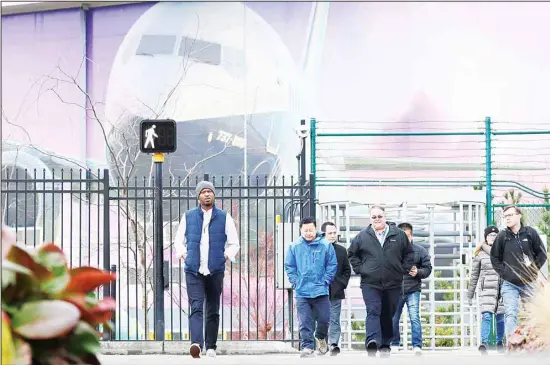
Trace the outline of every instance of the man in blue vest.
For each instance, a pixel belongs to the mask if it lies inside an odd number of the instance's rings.
[[[227,260],[234,262],[239,249],[239,240],[234,222],[230,214],[216,207],[214,203],[215,199],[215,188],[209,181],[202,181],[197,185],[196,192],[201,206],[186,212],[182,218],[174,242],[177,259],[183,258],[185,262],[185,272],[187,293],[191,310],[189,314],[189,322],[191,342],[190,353],[193,358],[199,358],[203,350],[203,341],[206,348],[206,356],[215,358],[219,324],[220,297],[222,293],[225,268],[225,264]],[[203,306],[206,301],[206,319],[205,342],[203,338]]]

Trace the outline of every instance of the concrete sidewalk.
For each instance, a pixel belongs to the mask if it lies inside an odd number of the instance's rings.
[[[313,364],[317,365],[326,364],[347,364],[360,365],[370,361],[381,362],[391,360],[391,365],[411,365],[412,362],[424,365],[447,365],[456,364],[479,365],[517,365],[520,360],[522,365],[538,365],[547,363],[549,357],[541,358],[542,355],[535,356],[523,354],[514,356],[491,353],[487,356],[481,356],[477,351],[469,350],[462,351],[425,351],[422,356],[415,356],[412,352],[392,354],[389,359],[382,359],[378,358],[372,359],[367,357],[366,352],[343,352],[335,357],[325,355],[312,358],[300,358],[298,353],[278,355],[274,354],[262,355],[219,355],[215,358],[208,358],[194,359],[187,355],[101,355],[100,360],[103,365],[148,365],[152,364],[163,365],[200,364],[241,365],[251,364],[258,365],[272,365]]]
[[[105,355],[151,355],[155,354],[168,355],[184,355],[188,354],[190,344],[189,341],[106,341],[101,343],[102,350],[101,353]],[[219,341],[217,350],[219,355],[253,355],[276,354],[297,354],[297,349],[293,348],[290,342],[274,341]]]

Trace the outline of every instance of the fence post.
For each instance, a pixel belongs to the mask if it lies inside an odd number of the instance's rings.
[[[108,272],[111,270],[110,259],[110,210],[109,181],[109,170],[104,168],[102,181],[103,187],[103,255],[103,269]],[[103,285],[103,297],[105,298],[110,296],[110,285]],[[112,334],[104,329],[103,334],[105,340],[112,340]]]
[[[305,194],[306,174],[306,146],[305,137],[303,138],[300,137],[301,148],[299,156],[299,181],[300,187],[299,191],[300,197],[300,217],[303,218],[305,214],[305,208],[308,202],[305,198]],[[305,126],[306,121],[301,119],[301,125]]]
[[[310,182],[310,191],[312,202],[315,202],[316,196],[316,125],[317,123],[315,118],[311,118],[310,123],[310,165],[311,163],[310,170],[311,168],[310,177],[311,181]],[[309,209],[314,211],[314,205]]]
[[[492,192],[492,170],[491,141],[492,137],[491,126],[491,118],[486,116],[485,121],[485,149],[486,157],[485,161],[486,177],[486,209],[487,225],[493,224]]]
[[[316,209],[314,191],[315,182],[314,181],[315,178],[313,174],[310,174],[310,203],[309,201],[310,209],[310,216],[314,219],[316,219]]]
[[[118,278],[117,276],[117,279],[113,280],[110,284],[110,290],[111,296],[115,301],[116,303],[117,298],[116,289]],[[113,324],[113,330],[111,334],[111,340],[116,340],[116,307],[113,311],[113,316],[111,320]],[[110,272],[118,276],[117,273],[117,265],[111,265]]]

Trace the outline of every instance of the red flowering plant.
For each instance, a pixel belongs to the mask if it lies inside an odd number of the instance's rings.
[[[116,302],[110,297],[99,300],[93,292],[101,286],[109,284],[116,275],[91,267],[68,268],[65,255],[59,247],[52,243],[45,244],[32,251],[21,248],[13,242],[2,242],[2,364],[19,365],[39,365],[100,364],[97,355],[100,350],[99,334],[96,329],[100,324],[105,328],[111,328],[110,322]],[[10,235],[2,228],[2,238],[12,239]]]

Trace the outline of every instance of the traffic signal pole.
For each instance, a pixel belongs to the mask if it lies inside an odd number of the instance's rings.
[[[154,238],[153,259],[154,281],[154,324],[155,340],[164,342],[165,336],[164,275],[164,251],[163,228],[163,171],[164,153],[174,153],[177,148],[177,125],[175,121],[170,119],[149,119],[140,121],[140,151],[143,153],[152,154],[155,169],[154,190]]]
[[[162,186],[164,153],[153,153],[153,159],[155,167],[154,192],[154,202],[155,208],[154,227],[155,233],[154,238],[154,298],[155,340],[159,341],[163,341],[165,332],[164,307],[164,290],[163,265],[164,261],[163,246],[163,217],[162,194]]]

